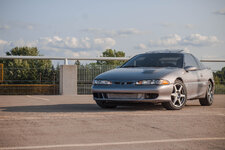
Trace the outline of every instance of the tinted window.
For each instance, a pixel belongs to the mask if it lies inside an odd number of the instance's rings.
[[[193,66],[199,68],[199,66],[196,61],[194,57],[192,55],[188,54],[186,54],[185,57],[185,66]]]
[[[182,68],[183,66],[183,54],[171,53],[152,53],[148,54],[141,54],[134,57],[122,66],[123,67],[177,67]]]

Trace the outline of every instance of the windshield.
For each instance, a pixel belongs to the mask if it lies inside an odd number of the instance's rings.
[[[150,53],[148,54],[141,54],[134,57],[127,62],[123,65],[122,64],[122,68],[135,67],[175,67],[182,68],[183,66],[183,54],[171,53]]]

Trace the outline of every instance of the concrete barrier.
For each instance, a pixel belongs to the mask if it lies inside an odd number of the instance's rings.
[[[77,66],[75,65],[61,65],[60,68],[60,80],[59,84],[60,88],[60,94],[63,95],[77,95]]]

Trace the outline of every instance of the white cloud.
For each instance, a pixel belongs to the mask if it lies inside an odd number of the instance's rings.
[[[78,39],[74,37],[69,38],[71,37],[67,37],[65,40],[65,45],[67,45],[67,47],[76,48],[78,47],[79,43]]]
[[[8,24],[0,24],[0,30],[16,29],[20,29],[31,30],[35,29],[35,28],[37,25],[29,23],[23,22],[12,22]]]
[[[114,39],[110,38],[96,38],[95,37],[94,42],[95,47],[104,47],[104,49],[110,48],[116,44],[116,41]]]
[[[184,52],[190,53],[191,51],[189,48],[185,47],[183,48]]]
[[[0,55],[4,55],[5,53],[5,49],[9,46],[9,42],[4,40],[1,40],[0,38]]]
[[[0,46],[3,46],[8,44],[8,42],[4,40],[0,40]]]
[[[96,28],[87,28],[89,29],[85,29],[81,31],[89,33],[100,36],[112,37],[121,36],[123,37],[125,36],[136,35],[144,33],[139,30],[134,28],[129,28],[117,30],[108,30]]]
[[[150,41],[149,45],[154,46],[165,46],[176,45],[181,41],[181,37],[180,36],[176,34],[174,34],[167,36],[163,37],[159,40],[155,40],[154,42],[154,40],[150,40]]]
[[[205,36],[198,34],[192,34],[188,36],[185,36],[182,40],[180,44],[186,45],[197,46],[208,46],[213,45],[219,43],[219,41],[216,36]]]
[[[12,41],[8,42],[11,47],[17,47],[15,46],[21,47],[26,46],[30,47],[34,47],[37,46],[37,42],[39,41],[25,41],[22,39],[20,39],[16,41]]]
[[[47,47],[56,48],[74,49],[79,47],[79,42],[77,38],[73,37],[68,37],[64,38],[64,39],[58,36],[53,36],[55,37],[48,37],[40,38],[38,41],[38,47],[43,47],[43,46]]]
[[[91,43],[89,42],[91,42],[89,38],[87,37],[83,38],[82,37],[80,44],[80,48],[84,48],[88,49],[92,47]]]
[[[146,45],[142,43],[140,44],[134,48],[138,49],[142,49],[144,50],[148,49]]]
[[[78,52],[74,52],[70,50],[65,50],[64,52],[64,56],[67,57],[79,57],[80,56]]]
[[[195,28],[194,27],[194,25],[192,24],[186,24],[185,27],[189,29]]]
[[[94,38],[92,39],[88,37],[81,38],[79,39],[75,37],[70,37],[62,38],[58,36],[53,36],[55,37],[50,37],[40,38],[42,39],[38,40],[37,47],[41,50],[45,51],[45,53],[50,54],[53,52],[54,55],[59,55],[69,57],[90,56],[97,55],[98,53],[98,51],[102,51],[106,49],[107,48],[112,48],[116,43],[116,41],[114,39],[110,38]],[[92,53],[92,55],[89,54]]]
[[[221,15],[225,15],[225,8],[221,9],[217,11],[214,12],[214,14]]]
[[[90,28],[86,29],[83,29],[82,32],[94,34],[96,36],[110,36],[111,37],[116,35],[116,31],[112,30],[107,30],[99,28]]]
[[[32,30],[34,29],[34,26],[32,25],[27,25],[27,29]]]
[[[112,48],[116,43],[116,41],[112,38],[106,37],[108,38],[95,38],[91,39],[88,37],[81,38],[79,39],[75,37],[69,37],[63,38],[58,36],[54,36],[52,37],[44,37],[37,40],[30,41],[26,41],[22,39],[15,41],[8,41],[0,40],[0,50],[3,51],[3,45],[7,50],[7,51],[14,47],[18,46],[20,47],[25,46],[34,47],[38,47],[42,54],[44,53],[47,56],[52,56],[50,55],[59,56],[75,57],[82,56],[90,56],[89,53],[95,51],[93,52],[97,55],[98,51],[102,51],[108,48]]]
[[[18,28],[27,30],[31,30],[35,29],[35,27],[36,25],[30,23],[22,22],[17,22],[11,25],[13,29],[14,28]]]
[[[142,49],[147,49],[151,47],[164,47],[169,48],[167,47],[185,46],[193,46],[197,47],[206,46],[211,46],[220,43],[220,42],[216,36],[206,36],[198,34],[193,34],[182,37],[180,35],[176,34],[171,34],[173,35],[170,35],[163,37],[158,40],[150,40],[149,43],[145,44],[139,44],[136,48],[138,47]]]
[[[76,49],[78,50],[82,49],[86,50],[99,48],[100,49],[104,49],[113,47],[116,43],[117,42],[113,39],[108,37],[106,38],[97,38],[91,39],[88,37],[83,38],[79,39],[75,37],[70,37],[62,38],[58,36],[53,36],[55,37],[45,37],[38,40],[38,45],[41,46],[45,46],[59,48],[72,49],[76,51]]]
[[[118,30],[116,33],[117,35],[122,36],[135,35],[143,33],[142,32],[134,28],[128,28],[126,29]]]

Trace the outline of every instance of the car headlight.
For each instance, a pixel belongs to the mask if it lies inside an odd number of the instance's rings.
[[[109,85],[113,83],[111,81],[103,80],[93,80],[93,84],[100,85]]]
[[[137,82],[134,83],[137,85],[166,85],[170,84],[170,82],[166,80],[159,80],[155,79],[157,80],[141,80]]]

